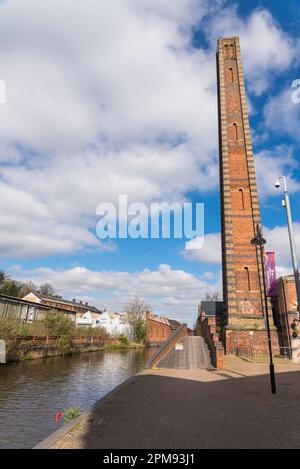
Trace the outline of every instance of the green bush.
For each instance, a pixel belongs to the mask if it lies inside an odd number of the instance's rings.
[[[77,326],[76,329],[76,335],[80,336],[91,337],[98,337],[107,338],[109,335],[104,328],[100,327],[94,327],[96,328],[91,327]]]
[[[41,321],[44,326],[46,334],[45,335],[63,336],[67,336],[76,335],[76,327],[74,323],[63,313],[50,310]]]
[[[123,345],[128,345],[129,342],[127,337],[122,335],[123,336],[119,336],[118,338],[119,342]]]
[[[9,317],[1,317],[0,320],[0,339],[5,340],[6,344],[6,349],[9,350],[13,347],[13,340],[12,340],[14,336],[19,335],[20,327],[20,322],[17,317],[13,316]]]

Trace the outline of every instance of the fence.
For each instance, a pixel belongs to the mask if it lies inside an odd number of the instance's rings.
[[[251,347],[242,347],[238,346],[235,350],[235,355],[249,360],[251,361],[255,361],[258,357],[267,357],[269,353],[268,345],[262,348],[261,346],[259,349]],[[280,351],[280,353],[279,357],[283,359],[290,359],[292,358],[291,351],[290,347],[285,347],[281,346],[283,347],[279,347]]]
[[[14,342],[19,343],[23,342],[27,344],[44,346],[49,345],[55,345],[59,344],[60,336],[22,336],[18,335],[13,338]],[[101,344],[110,345],[114,345],[118,343],[118,339],[112,338],[106,338],[102,336],[71,336],[70,339],[73,345],[78,345],[82,344],[84,345],[88,345],[92,344],[96,345]]]

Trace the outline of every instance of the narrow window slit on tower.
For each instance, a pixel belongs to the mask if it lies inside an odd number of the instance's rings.
[[[245,280],[248,292],[249,291],[251,291],[250,276],[249,269],[248,267],[244,267],[244,272]]]
[[[228,52],[228,46],[229,45],[225,44],[224,49],[224,53],[225,59],[227,59],[229,55]]]
[[[245,208],[244,199],[244,193],[243,189],[240,188],[239,191],[239,200],[240,204],[239,205],[242,210],[246,209]]]
[[[237,125],[235,122],[233,125],[234,135],[234,139],[237,140],[238,140],[238,130]]]
[[[233,69],[231,68],[229,68],[229,76],[230,82],[234,83],[232,82],[234,82]]]

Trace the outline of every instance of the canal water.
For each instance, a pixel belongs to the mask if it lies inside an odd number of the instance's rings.
[[[61,426],[55,422],[55,414],[74,405],[78,405],[82,411],[86,409],[122,382],[143,368],[145,359],[145,350],[126,350],[83,353],[83,354],[34,360],[15,364],[0,365],[0,448],[31,448]]]

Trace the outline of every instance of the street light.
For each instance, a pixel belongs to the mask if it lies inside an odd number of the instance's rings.
[[[274,184],[277,189],[281,186],[280,180],[283,179],[284,190],[284,194],[285,198],[282,205],[286,208],[286,215],[288,227],[289,236],[291,252],[293,267],[295,282],[297,298],[297,317],[299,320],[300,304],[300,288],[299,271],[296,251],[295,240],[294,236],[292,220],[290,204],[288,192],[287,188],[286,179],[284,176],[279,176]]]
[[[265,311],[265,315],[267,331],[268,338],[269,360],[269,368],[270,374],[271,390],[272,394],[276,394],[276,389],[275,374],[273,360],[272,348],[270,328],[268,309],[268,303],[266,285],[265,274],[264,251],[264,245],[266,244],[266,240],[262,236],[261,230],[259,225],[257,225],[256,230],[256,236],[251,240],[251,244],[255,246],[260,249],[261,262],[262,268],[263,290],[264,295]]]

